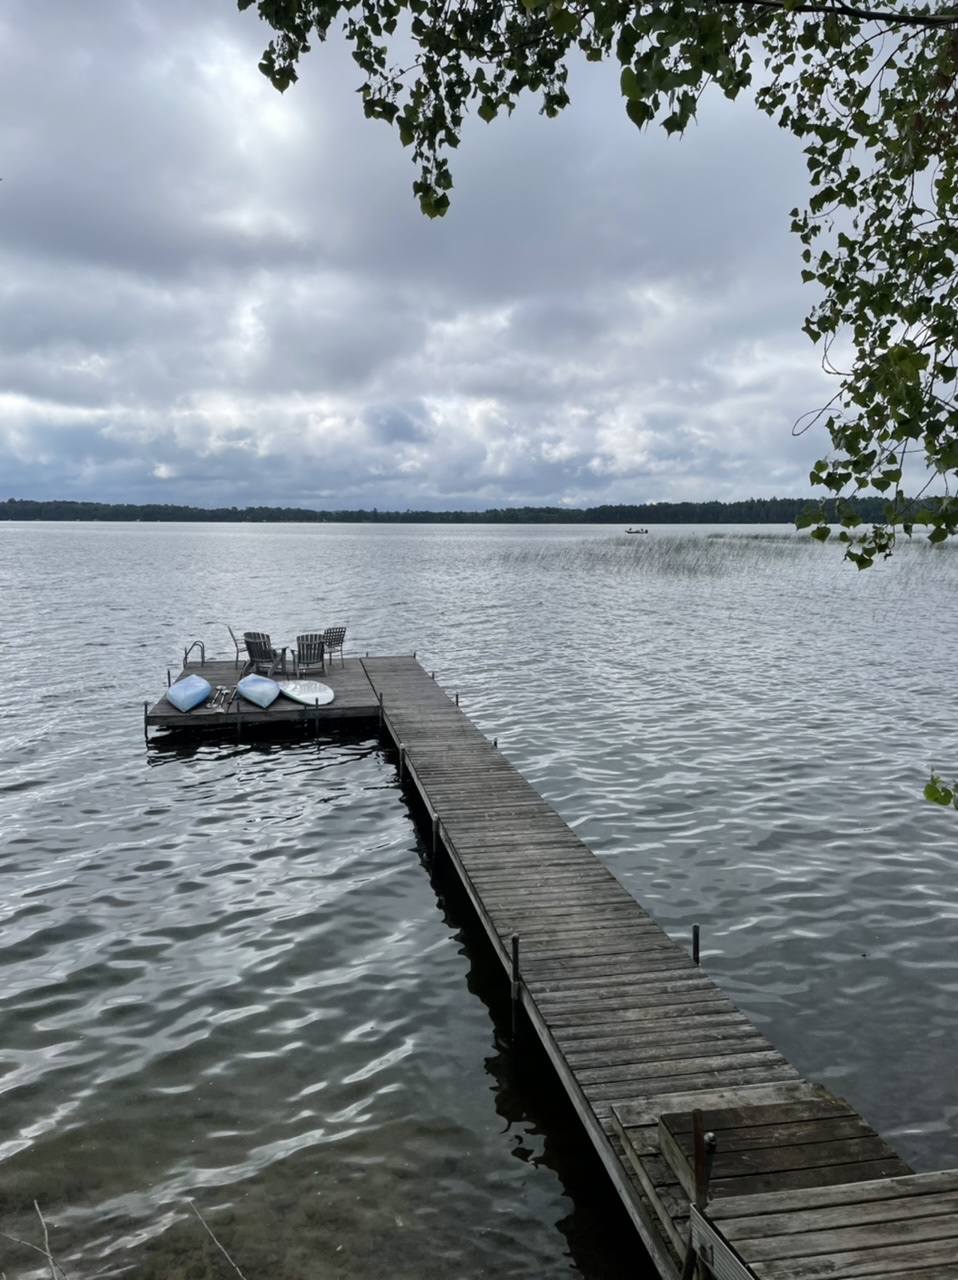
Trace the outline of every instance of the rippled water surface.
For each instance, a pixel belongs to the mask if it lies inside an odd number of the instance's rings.
[[[0,713],[0,1231],[42,1244],[36,1200],[49,1224],[51,1248],[72,1276],[200,1277],[234,1274],[190,1206],[192,1200],[248,1279],[300,1277],[636,1275],[634,1244],[616,1214],[604,1208],[567,1113],[511,1061],[499,1019],[497,976],[454,899],[430,876],[391,761],[374,736],[345,735],[288,744],[205,744],[179,750],[145,749],[141,715],[192,638],[227,653],[226,625],[269,630],[276,641],[348,619],[347,651],[416,655],[675,938],[702,922],[704,965],[799,1069],[850,1099],[919,1170],[956,1166],[957,815],[920,799],[929,770],[958,767],[953,690],[958,550],[911,546],[864,575],[842,564],[839,550],[774,530],[663,528],[637,539],[606,528],[0,524],[0,604],[4,619]],[[0,1268],[9,1278],[48,1273],[41,1255],[0,1238]]]

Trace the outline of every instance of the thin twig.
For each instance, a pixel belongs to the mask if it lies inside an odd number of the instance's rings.
[[[6,1232],[0,1231],[0,1237],[8,1240],[11,1242],[32,1250],[41,1254],[48,1258],[57,1269],[63,1280],[69,1280],[67,1274],[59,1263],[50,1257],[46,1250],[30,1242],[12,1235]],[[6,1280],[5,1272],[1,1274],[0,1280]]]
[[[50,1248],[49,1235],[48,1228],[41,1211],[38,1202],[34,1199],[34,1207],[40,1220],[43,1232],[45,1252],[50,1264],[51,1276],[51,1280],[57,1280],[56,1267]]]
[[[246,1280],[245,1276],[226,1249],[213,1232],[191,1198],[187,1202],[202,1224],[214,1242],[242,1280]]]

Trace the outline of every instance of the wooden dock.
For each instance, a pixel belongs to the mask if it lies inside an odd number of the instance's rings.
[[[319,708],[280,707],[277,719],[242,708],[243,721],[292,725],[304,712],[331,726],[339,718],[376,717],[399,753],[400,776],[425,808],[435,850],[448,855],[511,982],[515,1004],[542,1044],[663,1280],[687,1280],[694,1262],[697,1276],[735,1280],[958,1280],[958,1171],[916,1175],[853,1109],[822,1086],[804,1081],[676,941],[672,941],[413,657],[352,659],[323,679],[337,690],[334,704]],[[703,1185],[701,1147],[703,1127],[717,1142],[706,1193]],[[145,718],[170,728],[172,708],[161,699]]]
[[[955,1280],[958,1275],[958,1173],[916,1175],[846,1103],[803,1079],[678,945],[668,937],[571,830],[412,658],[381,658],[363,662],[398,754],[403,781],[417,793],[431,821],[434,843],[448,854],[509,977],[525,1015],[538,1035],[663,1280],[680,1280],[692,1240],[699,1273],[725,1280]],[[707,1203],[696,1209],[691,1131],[694,1111],[718,1140]]]

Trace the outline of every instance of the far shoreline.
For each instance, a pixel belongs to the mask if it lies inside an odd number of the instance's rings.
[[[834,498],[821,501],[809,496],[804,497],[692,502],[653,502],[637,504],[606,504],[589,508],[522,506],[471,511],[459,510],[425,510],[381,511],[376,508],[321,510],[308,508],[268,506],[201,508],[177,504],[134,504],[60,500],[8,499],[0,502],[0,521],[148,522],[155,523],[249,523],[466,524],[542,524],[647,526],[669,524],[792,524],[806,511],[823,509],[829,523],[840,522]],[[862,520],[880,524],[888,518],[886,499],[877,496],[849,499],[842,507],[855,512]]]

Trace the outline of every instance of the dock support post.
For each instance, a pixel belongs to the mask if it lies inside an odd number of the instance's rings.
[[[171,677],[171,672],[169,668],[167,670],[167,678],[168,688],[171,687],[172,682]]]
[[[718,1139],[712,1131],[705,1132],[702,1110],[696,1109],[692,1113],[693,1143],[694,1201],[695,1207],[700,1213],[704,1213],[707,1204],[709,1183]],[[701,1262],[701,1274],[708,1278],[712,1274],[704,1260],[699,1258],[690,1235],[690,1240],[683,1267],[682,1280],[692,1280],[697,1263]]]
[[[512,1031],[513,1046],[516,1046],[518,1036],[521,1007],[521,986],[519,956],[519,935],[513,934],[511,940],[511,997]]]
[[[384,719],[383,693],[381,689],[378,694],[379,710],[379,722],[381,728],[385,720]]]
[[[440,820],[437,814],[433,817],[432,826],[432,855],[434,859],[438,851],[440,827]]]
[[[148,712],[148,702],[145,701],[143,705],[144,711],[144,718],[143,722],[144,736],[145,742],[149,741],[147,720]]]
[[[700,927],[698,923],[694,923],[692,927],[692,956],[693,962],[698,966],[700,962]]]
[[[455,695],[455,704],[457,708],[459,705],[459,695],[458,690]]]
[[[403,781],[406,753],[404,745],[401,741],[399,744],[399,781],[401,786]]]

